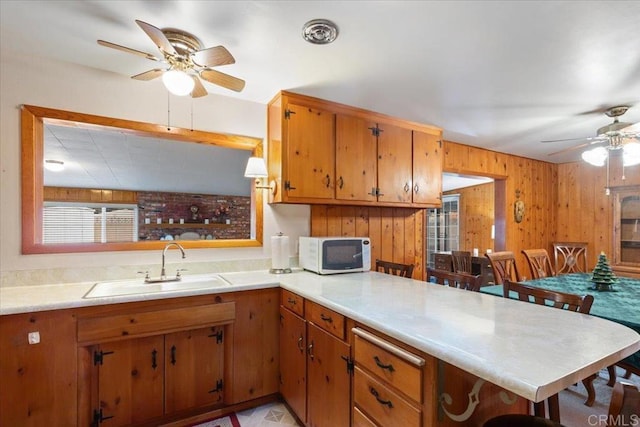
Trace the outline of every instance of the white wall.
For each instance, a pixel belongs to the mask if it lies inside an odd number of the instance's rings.
[[[126,76],[66,63],[53,62],[42,59],[11,55],[3,51],[0,60],[0,262],[1,286],[56,282],[76,271],[91,271],[95,273],[124,266],[155,265],[160,261],[160,254],[155,251],[147,251],[40,255],[21,255],[20,151],[20,131],[19,108],[21,104],[27,104],[146,122],[167,124],[167,94],[160,81],[142,82],[133,80]],[[193,101],[193,125],[196,129],[266,138],[266,105],[211,94]],[[309,206],[264,206],[264,233],[266,245],[262,248],[210,249],[189,250],[185,262],[197,263],[249,259],[264,259],[270,257],[269,236],[282,232],[291,237],[291,256],[295,255],[297,236],[309,234]],[[171,97],[171,126],[191,128],[191,98]],[[96,280],[90,276],[84,280]]]

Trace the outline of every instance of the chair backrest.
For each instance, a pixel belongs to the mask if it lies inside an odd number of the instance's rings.
[[[507,279],[503,284],[504,296],[509,298],[509,292],[515,292],[518,296],[518,300],[530,302],[542,305],[546,305],[554,307],[587,314],[589,313],[594,300],[593,296],[588,294],[583,296],[575,294],[553,291],[536,287],[525,285],[521,283],[511,281]]]
[[[609,408],[608,426],[632,425],[633,416],[638,417],[638,412],[640,408],[640,387],[631,383],[619,381],[614,385]]]
[[[413,273],[414,268],[414,264],[404,264],[387,261],[376,259],[376,271],[383,272],[383,273],[396,275],[398,276],[411,278]]]
[[[471,274],[472,270],[471,261],[471,252],[465,251],[452,251],[452,255],[453,271],[457,273],[464,273]]]
[[[502,251],[498,252],[486,253],[485,255],[489,260],[493,273],[495,284],[503,284],[506,278],[507,279],[518,282],[522,279],[517,269],[515,257],[512,251]]]
[[[482,276],[476,276],[464,273],[458,273],[428,268],[427,271],[427,281],[436,283],[442,285],[446,285],[451,287],[455,287],[460,289],[478,292],[480,289],[482,282]],[[434,277],[434,281],[430,279]]]
[[[528,263],[531,274],[531,278],[535,279],[545,277],[555,276],[555,272],[552,267],[547,251],[544,249],[528,249],[522,251]]]
[[[554,253],[555,269],[557,275],[563,274],[581,272],[585,273],[588,272],[587,261],[587,243],[581,242],[553,242]]]

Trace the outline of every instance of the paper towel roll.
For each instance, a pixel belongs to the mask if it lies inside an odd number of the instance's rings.
[[[272,236],[271,239],[272,261],[272,270],[285,270],[289,269],[289,236],[280,235]]]

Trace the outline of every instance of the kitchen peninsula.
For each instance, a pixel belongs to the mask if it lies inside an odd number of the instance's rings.
[[[16,335],[20,328],[11,326],[12,320],[24,314],[37,316],[38,312],[59,312],[142,303],[158,305],[190,298],[206,297],[217,303],[234,300],[234,295],[250,295],[254,292],[288,292],[299,296],[313,305],[321,306],[346,318],[348,343],[376,335],[375,341],[400,353],[410,352],[427,363],[423,369],[424,386],[421,391],[421,421],[416,425],[467,425],[450,421],[463,410],[447,411],[447,399],[443,395],[443,386],[447,379],[442,376],[449,366],[462,371],[480,387],[486,382],[506,390],[504,411],[509,411],[506,401],[515,402],[516,396],[533,401],[540,401],[633,353],[640,350],[640,335],[624,326],[592,316],[568,312],[450,288],[374,272],[323,276],[299,271],[284,276],[258,272],[219,273],[229,285],[214,289],[145,294],[89,299],[83,298],[94,283],[28,287],[0,288],[0,325],[2,354],[24,355],[27,338]],[[227,330],[240,337],[242,301],[237,299],[235,316],[229,311],[222,323],[235,326]],[[10,370],[7,356],[0,356],[2,377],[19,384],[20,379]],[[465,399],[461,409],[467,408],[467,391],[452,398]],[[232,374],[225,374],[230,381],[234,381]],[[42,342],[52,338],[41,335]],[[359,369],[356,356],[356,376]],[[252,316],[259,315],[251,308]],[[232,401],[225,395],[224,402]],[[473,413],[473,402],[468,405]],[[277,301],[275,320],[277,325]]]

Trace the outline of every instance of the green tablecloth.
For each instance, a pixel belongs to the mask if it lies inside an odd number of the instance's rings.
[[[593,284],[590,280],[592,274],[580,273],[573,273],[559,276],[530,280],[523,282],[528,285],[546,289],[582,295],[589,294],[594,295],[594,302],[589,313],[627,326],[640,333],[640,280],[628,278],[618,277],[613,292],[597,291],[592,289]],[[503,297],[503,290],[502,285],[481,287],[481,292]],[[640,351],[624,360],[640,369]],[[514,293],[511,298],[518,298]]]

